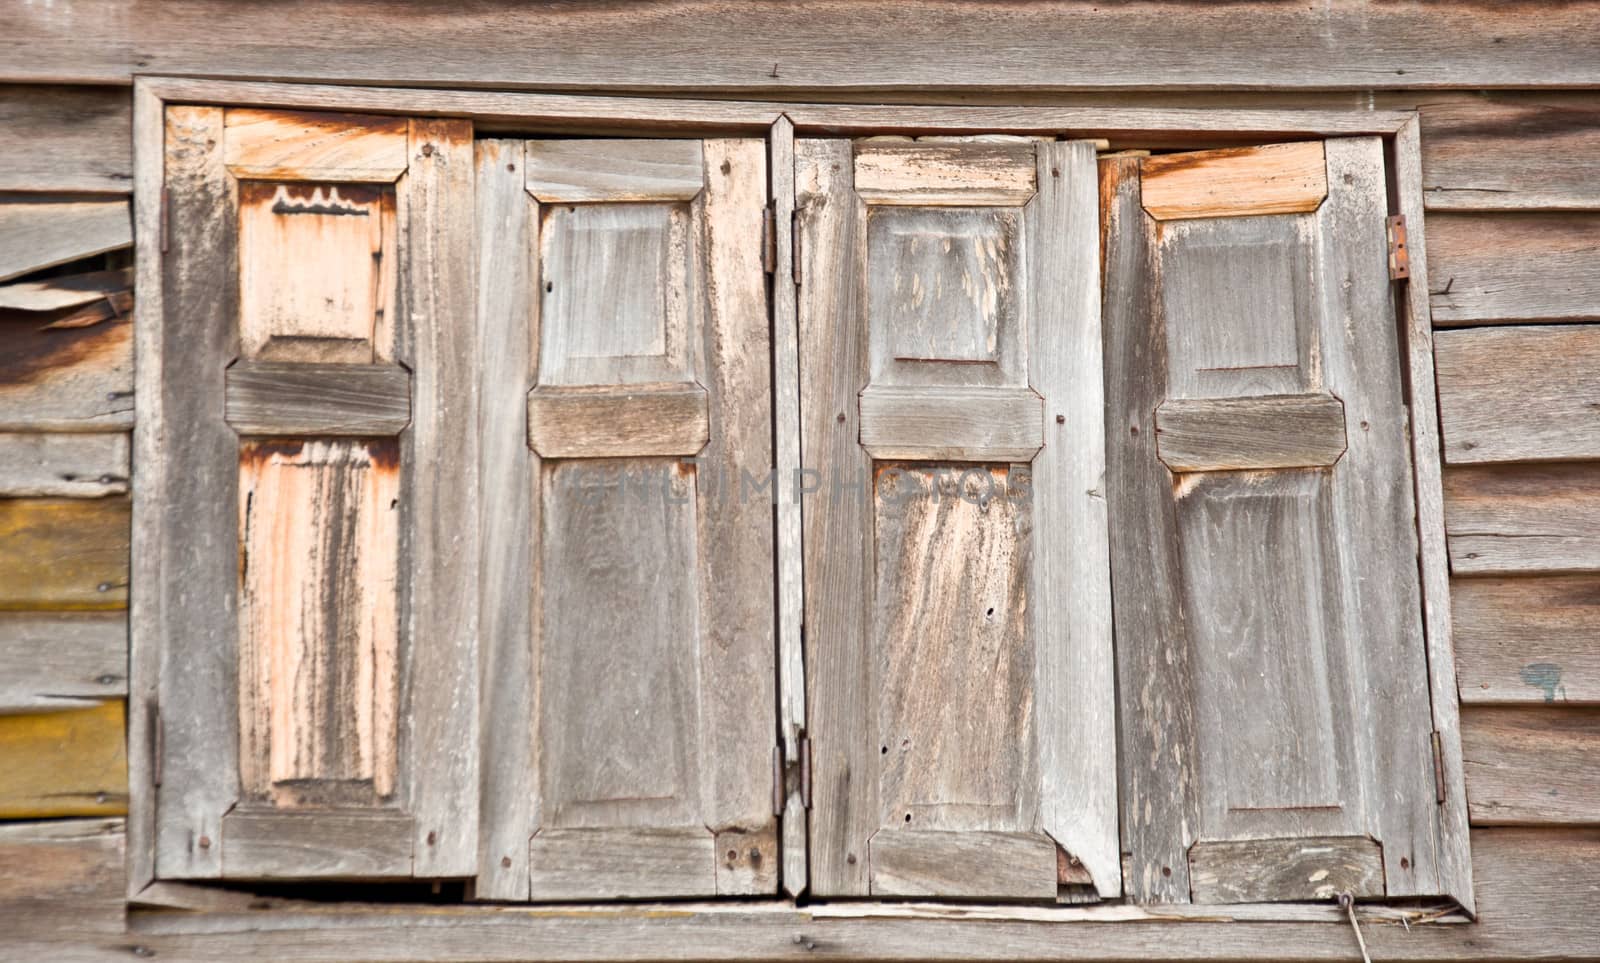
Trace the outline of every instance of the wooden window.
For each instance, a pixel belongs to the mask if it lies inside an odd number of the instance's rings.
[[[145,588],[161,594],[156,874],[166,878],[369,878],[467,876],[476,867],[477,755],[475,750],[476,398],[473,340],[449,329],[472,311],[471,128],[467,122],[173,106],[166,113],[164,315],[157,344],[163,396],[144,411],[164,426],[160,465],[141,469],[140,497],[159,500],[161,578]]]
[[[1442,891],[1443,848],[1420,593],[1408,420],[1385,230],[1388,194],[1382,141],[1374,137],[1103,161],[1108,467],[1120,698],[1124,846],[1130,853],[1129,891],[1139,901],[1212,903],[1431,895]]]
[[[484,353],[484,511],[482,625],[487,647],[485,817],[477,892],[488,898],[550,900],[773,894],[778,886],[777,818],[772,801],[775,693],[768,306],[760,243],[767,196],[766,147],[760,139],[482,141],[478,147],[477,184]]]
[[[795,145],[802,283],[799,322],[803,462],[816,489],[804,507],[806,636],[812,752],[811,885],[814,894],[1054,899],[1062,889],[1115,897],[1121,890],[1116,834],[1112,659],[1103,466],[1094,146],[1016,138],[993,142],[801,140]]]

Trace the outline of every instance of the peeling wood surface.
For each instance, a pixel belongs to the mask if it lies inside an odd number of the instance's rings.
[[[30,312],[0,312],[0,430],[19,431],[106,431],[125,430],[133,426],[133,326],[129,302],[116,313],[84,325],[52,326],[78,312],[72,310],[38,314]],[[102,302],[87,306],[90,311],[110,305]]]
[[[0,171],[0,192],[83,192],[120,194],[129,192],[132,185],[131,124],[130,96],[126,88],[112,87],[45,86],[33,85],[0,86],[0,131],[10,143],[29,147],[13,151]]]
[[[127,695],[127,620],[123,613],[0,613],[0,663],[6,670],[0,677],[0,713],[80,708]]]
[[[125,703],[121,700],[110,700],[85,708],[0,716],[0,819],[37,818],[125,813],[127,809],[127,768],[124,729]]]
[[[55,498],[43,499],[0,499],[0,542],[6,549],[0,556],[0,610],[37,609],[121,609],[127,605],[128,589],[130,504],[126,496],[97,499]]]
[[[391,183],[407,170],[407,120],[402,117],[367,116],[344,113],[294,112],[231,107],[224,115],[224,164],[239,178],[273,181],[322,181]]]
[[[1156,220],[1257,215],[1314,211],[1328,194],[1327,174],[1322,141],[1223,149],[1150,157],[1143,165],[1143,206]]]
[[[1462,712],[1463,755],[1471,817],[1474,825],[1589,824],[1600,822],[1600,754],[1594,750],[1600,739],[1600,709],[1572,707],[1510,707],[1466,706]]]
[[[0,432],[0,496],[7,497],[95,497],[127,493],[130,471],[129,437],[126,433],[47,434]]]
[[[1576,464],[1451,468],[1444,474],[1446,534],[1452,569],[1458,575],[1477,575],[1600,571],[1600,475],[1591,462]]]
[[[1432,264],[1429,286],[1434,324],[1441,326],[1497,323],[1592,320],[1600,313],[1600,273],[1594,270],[1596,252],[1600,250],[1600,214],[1548,212],[1455,213],[1446,211],[1428,216],[1426,228]]]
[[[1600,324],[1439,331],[1436,337],[1439,402],[1445,461],[1456,464],[1520,461],[1600,459]]]
[[[104,252],[129,247],[132,243],[132,226],[128,200],[75,200],[29,201],[9,199],[0,202],[0,281],[5,281],[28,273]]]
[[[1592,93],[1572,92],[1551,93],[1496,92],[1441,99],[1421,94],[1423,188],[1427,210],[1600,210],[1600,107]]]
[[[1451,582],[1460,695],[1463,703],[1600,703],[1600,581],[1600,577],[1586,575],[1506,578],[1459,578]]]
[[[82,306],[132,289],[132,271],[126,267],[67,276],[59,276],[31,282],[14,282],[0,287],[0,310],[49,311]]]

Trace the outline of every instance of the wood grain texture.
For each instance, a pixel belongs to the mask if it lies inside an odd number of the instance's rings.
[[[270,879],[347,879],[411,876],[413,820],[405,814],[392,811],[314,811],[300,813],[236,809],[222,816],[223,875],[230,877]]]
[[[126,267],[73,275],[52,277],[37,281],[27,282],[17,281],[0,287],[0,310],[49,311],[78,307],[130,290],[132,286],[132,271]]]
[[[392,182],[407,170],[407,122],[405,118],[349,114],[234,108],[227,109],[224,118],[224,162],[232,174],[242,179],[286,181]]]
[[[855,148],[854,155],[856,193],[870,205],[1019,206],[1027,202],[1037,188],[1033,144],[1028,142],[941,144],[866,141]]]
[[[91,497],[127,493],[130,468],[129,437],[124,433],[64,434],[31,434],[0,432],[0,497],[50,496]]]
[[[1593,629],[1600,621],[1600,579],[1593,576],[1549,576],[1533,578],[1462,578],[1451,581],[1458,672],[1462,703],[1600,703],[1600,640]]]
[[[874,385],[860,393],[860,442],[875,459],[887,460],[1028,462],[1043,444],[1042,399],[1030,388],[936,387]]]
[[[126,935],[123,887],[124,832],[121,818],[101,818],[0,824],[0,934],[0,952],[19,958],[67,957],[88,955],[86,943],[98,939],[121,939]],[[15,944],[31,939],[58,943],[50,948],[40,947],[31,954]]]
[[[1546,572],[1600,571],[1600,481],[1591,463],[1555,465],[1453,468],[1444,474],[1445,524],[1452,569],[1458,575],[1518,574]]]
[[[9,85],[0,87],[0,129],[11,142],[30,144],[30,150],[18,153],[0,174],[0,192],[61,192],[128,193],[132,187],[131,118],[128,90],[114,87],[88,87]]]
[[[124,732],[125,704],[120,700],[109,700],[87,708],[0,716],[0,819],[122,814],[127,809],[127,774]]]
[[[656,898],[691,893],[716,893],[716,840],[703,826],[672,829],[543,829],[530,840],[531,897],[536,900]]]
[[[88,707],[93,703],[127,696],[127,618],[121,613],[8,613],[0,616],[0,664],[7,666],[4,678],[0,680],[0,714],[22,711],[40,711]]]
[[[1572,707],[1509,707],[1467,706],[1462,709],[1462,742],[1469,803],[1473,825],[1550,824],[1592,824],[1600,821],[1600,758],[1593,749],[1600,736],[1600,710]]]
[[[25,312],[0,312],[0,342],[5,346],[0,355],[0,429],[15,431],[118,431],[133,426],[133,322],[128,310],[108,311],[105,317],[82,326],[52,327],[53,323],[76,312],[67,309],[42,315]]]
[[[1056,843],[1044,834],[993,832],[949,832],[888,828],[879,830],[869,842],[874,896],[930,896],[944,898],[985,898],[999,892],[1038,899],[1053,899],[1056,894]],[[1019,880],[1032,884],[1026,889],[1018,889]]]
[[[1555,461],[1600,458],[1600,369],[1600,324],[1439,331],[1436,337],[1439,409],[1446,463],[1462,464],[1516,461]]]
[[[1149,157],[1143,164],[1143,203],[1146,211],[1157,220],[1214,217],[1229,217],[1314,211],[1328,194],[1327,175],[1322,141],[1234,148]]]
[[[1344,404],[1330,394],[1213,399],[1178,399],[1165,402],[1156,412],[1157,447],[1162,461],[1173,472],[1214,471],[1329,466],[1334,465],[1346,449]]]
[[[109,251],[129,247],[133,243],[129,204],[125,199],[34,201],[9,199],[0,203],[0,282],[42,269]]]
[[[1422,130],[1421,155],[1426,208],[1431,211],[1530,209],[1549,210],[1600,210],[1600,111],[1591,95],[1577,92],[1532,93],[1496,92],[1437,98],[1426,95],[1419,106]]]
[[[1499,213],[1439,213],[1428,216],[1426,227],[1432,253],[1432,278],[1429,283],[1433,321],[1438,326],[1592,320],[1598,315],[1595,306],[1600,299],[1600,282],[1592,268],[1596,249],[1600,246],[1600,214],[1520,211]]]
[[[1291,900],[1324,901],[1346,892],[1360,899],[1384,896],[1383,860],[1380,846],[1365,836],[1322,839],[1254,840],[1197,842],[1189,852],[1192,901],[1201,905]]]
[[[37,609],[120,609],[126,607],[128,595],[128,548],[130,505],[125,496],[99,499],[53,498],[29,499],[0,499],[0,540],[7,548],[0,556],[0,610]]]
[[[695,140],[545,140],[529,142],[525,165],[527,190],[542,203],[573,203],[693,199],[705,186],[701,145]]]
[[[320,364],[239,361],[228,368],[225,391],[225,419],[240,435],[285,436],[380,437],[398,435],[411,421],[411,374],[398,365]]]
[[[696,383],[665,383],[612,386],[539,386],[527,395],[528,444],[543,458],[590,458],[667,455],[695,455],[705,446],[710,436],[709,403],[706,390]]]

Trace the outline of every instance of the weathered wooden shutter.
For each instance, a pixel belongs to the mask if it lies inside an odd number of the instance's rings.
[[[1108,897],[1121,893],[1116,833],[1112,654],[1105,511],[1094,148],[1088,144],[1002,139],[998,142],[801,140],[796,149],[801,228],[800,334],[806,650],[813,752],[812,890],[819,895],[909,895],[1055,899],[1063,884]]]
[[[459,121],[174,106],[167,111],[163,311],[157,355],[140,355],[140,365],[159,365],[163,397],[140,413],[160,422],[162,463],[142,469],[138,498],[157,500],[161,517],[159,576],[144,587],[160,594],[161,650],[157,734],[157,874],[163,877],[461,877],[474,871],[477,815],[475,604],[477,417],[472,302],[471,127]]]
[[[1362,138],[1103,161],[1107,426],[1122,741],[1124,842],[1131,855],[1130,892],[1140,900],[1218,902],[1437,894],[1439,832],[1407,424],[1385,231],[1387,189],[1381,140]]]
[[[485,141],[479,145],[478,176],[484,358],[484,637],[487,648],[485,828],[477,893],[492,898],[549,900],[774,893],[778,870],[773,791],[775,716],[769,333],[762,251],[767,165],[761,140]]]

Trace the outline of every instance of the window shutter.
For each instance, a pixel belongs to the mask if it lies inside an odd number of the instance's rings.
[[[1131,858],[1130,893],[1142,901],[1220,902],[1426,895],[1438,892],[1439,835],[1407,424],[1385,236],[1386,184],[1381,140],[1359,138],[1104,161],[1108,467],[1123,746],[1123,833]]]
[[[161,573],[146,586],[161,594],[156,873],[167,878],[441,877],[470,875],[476,863],[475,608],[468,601],[476,566],[476,397],[471,293],[471,128],[466,122],[175,106],[167,111],[164,284],[159,356],[163,393],[157,409],[141,409],[163,426],[162,463],[137,496],[159,501]]]
[[[550,900],[769,894],[777,892],[777,819],[772,809],[775,715],[769,334],[762,248],[768,165],[762,140],[484,141],[478,155],[485,388],[484,634],[487,641],[486,814],[478,893],[491,898]]]
[[[995,140],[800,140],[796,148],[802,267],[800,301],[802,457],[811,494],[804,503],[806,650],[813,752],[812,887],[815,894],[1055,899],[1065,886],[1107,897],[1121,893],[1116,834],[1112,656],[1105,511],[1093,145],[1002,138]]]

